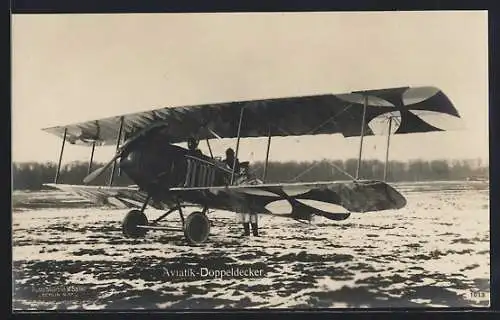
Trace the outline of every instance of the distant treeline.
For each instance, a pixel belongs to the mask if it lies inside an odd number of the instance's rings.
[[[477,160],[455,160],[451,161],[443,160],[426,161],[422,160],[412,160],[407,162],[389,161],[388,168],[387,182],[419,181],[484,179],[488,178],[489,171],[488,166],[484,166]],[[355,176],[357,167],[357,159],[346,160],[305,162],[270,162],[267,171],[266,182],[305,182],[335,180],[345,180]],[[53,182],[56,173],[57,165],[51,162],[45,163],[31,162],[27,163],[13,163],[13,189],[34,190],[41,190],[42,184]],[[82,184],[82,180],[88,171],[88,163],[76,161],[62,166],[58,182],[68,184]],[[378,160],[364,160],[361,165],[360,178],[367,179],[377,179],[382,180],[384,175],[384,163]],[[113,181],[113,185],[127,186],[134,183],[124,174],[120,174],[117,168]],[[264,167],[263,162],[251,163],[251,171],[257,178],[262,178]],[[105,185],[109,183],[111,168],[92,182],[95,185]],[[96,169],[104,164],[94,164],[92,169]]]

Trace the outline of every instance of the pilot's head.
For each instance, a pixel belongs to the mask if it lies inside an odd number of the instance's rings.
[[[198,141],[194,138],[189,138],[188,142],[188,146],[189,150],[195,150],[198,146]]]
[[[230,159],[234,158],[235,154],[233,149],[232,148],[228,148],[226,151],[226,158]]]

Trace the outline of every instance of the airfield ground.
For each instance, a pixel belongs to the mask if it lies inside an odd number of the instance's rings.
[[[13,196],[13,251],[14,309],[174,309],[255,308],[393,307],[440,307],[489,306],[489,191],[487,182],[441,182],[435,183],[401,184],[395,186],[408,198],[408,206],[402,210],[353,215],[347,220],[338,222],[317,218],[312,225],[261,215],[261,238],[240,238],[241,228],[234,213],[219,211],[212,213],[213,226],[208,243],[199,247],[189,247],[180,233],[152,231],[143,239],[127,239],[122,236],[121,221],[127,210],[94,207],[82,200],[61,192],[15,192]],[[214,277],[217,270],[232,270],[254,270],[252,275]],[[162,213],[151,209],[148,214],[152,219]],[[177,215],[168,219],[177,224]],[[189,270],[182,274],[177,271],[192,269],[196,277]]]

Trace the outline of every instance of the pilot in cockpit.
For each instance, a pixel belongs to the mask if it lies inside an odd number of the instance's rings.
[[[198,140],[192,137],[188,139],[188,150],[191,156],[201,157],[202,156],[202,152],[198,148]]]
[[[233,164],[234,166],[234,172],[237,174],[239,174],[240,170],[240,165],[239,161],[235,156],[234,150],[232,148],[228,148],[226,151],[226,157],[223,161],[229,169],[233,170]]]

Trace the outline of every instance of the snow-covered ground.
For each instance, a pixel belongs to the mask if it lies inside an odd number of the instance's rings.
[[[144,239],[127,239],[121,233],[121,222],[127,210],[95,208],[61,192],[15,193],[13,219],[14,309],[141,309],[284,308],[376,307],[489,306],[489,192],[487,183],[457,183],[424,183],[395,185],[408,199],[408,206],[402,210],[350,215],[350,219],[340,222],[330,221],[319,217],[310,225],[277,217],[260,216],[261,237],[241,238],[242,228],[233,212],[216,211],[210,214],[213,224],[208,244],[198,247],[188,246],[180,233],[150,230]],[[211,274],[232,269],[253,270],[254,276],[233,276],[215,277]],[[41,295],[43,290],[61,293],[58,299]],[[165,223],[178,227],[178,216],[172,215]],[[147,210],[148,217],[152,219],[161,215],[161,211]],[[68,293],[69,285],[84,291]],[[203,272],[210,271],[210,275],[199,274]]]

